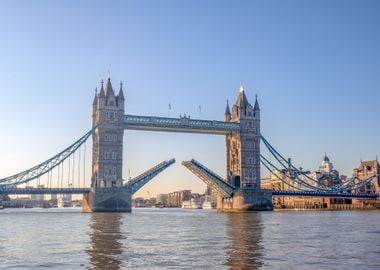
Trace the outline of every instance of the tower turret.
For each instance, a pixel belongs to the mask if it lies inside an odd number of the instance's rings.
[[[93,159],[92,172],[93,178],[92,186],[97,188],[106,187],[122,187],[122,156],[124,125],[124,99],[123,95],[116,97],[111,83],[111,79],[108,78],[104,88],[102,80],[100,94],[96,97],[97,105],[93,107],[93,126],[98,125],[98,127],[93,136]]]
[[[256,93],[255,98],[255,102],[253,110],[254,114],[254,117],[258,119],[260,119],[260,107],[258,101],[258,97]]]
[[[258,189],[260,189],[260,119],[257,98],[255,104],[256,111],[249,102],[245,94],[244,87],[240,85],[238,97],[236,102],[233,106],[231,117],[229,121],[240,123],[240,131],[226,135],[227,159],[227,178],[231,184],[239,188],[248,187]]]
[[[112,87],[111,80],[111,78],[109,77],[106,82],[105,88],[104,92],[105,90],[105,95],[107,98],[111,97],[115,97],[115,95],[114,91]]]
[[[99,94],[99,97],[105,97],[104,85],[104,81],[102,79],[101,81],[101,86]]]
[[[116,98],[117,101],[117,105],[120,107],[124,107],[124,99],[123,88],[123,84],[124,83],[120,82],[120,87],[119,92]]]
[[[225,112],[224,117],[225,115],[225,121],[227,121],[227,122],[231,120],[231,114],[229,106],[229,103],[227,99]]]

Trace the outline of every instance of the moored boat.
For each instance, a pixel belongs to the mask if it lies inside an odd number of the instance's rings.
[[[202,209],[200,202],[196,200],[192,199],[188,201],[183,201],[182,204],[182,208],[187,209]]]

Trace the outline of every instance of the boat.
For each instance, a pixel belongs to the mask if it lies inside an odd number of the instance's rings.
[[[212,202],[206,201],[204,203],[203,201],[202,208],[203,209],[215,209],[215,206]]]
[[[72,205],[72,196],[69,194],[65,194],[58,197],[57,204],[58,207],[71,207]]]
[[[183,201],[182,204],[182,208],[187,209],[202,209],[202,207],[199,201],[197,200],[192,199],[188,201]]]

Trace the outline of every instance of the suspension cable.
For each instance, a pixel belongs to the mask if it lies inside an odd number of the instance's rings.
[[[80,175],[81,160],[81,146],[78,150],[78,157],[79,155],[78,160],[78,187],[80,187],[80,179],[81,173]]]
[[[293,188],[298,190],[303,191],[302,189],[297,187],[293,185],[292,185],[277,175],[277,173],[270,168],[263,160],[260,160],[263,165],[278,179],[285,184]]]
[[[86,144],[88,143],[84,143],[84,148],[83,163],[83,187],[85,187],[86,181],[85,183],[86,179],[86,172],[85,168],[86,162],[85,164],[86,158]]]
[[[297,183],[308,188],[316,190],[320,190],[322,191],[324,190],[317,187],[313,186],[306,182],[300,179],[296,176],[297,177],[292,177],[290,174],[289,178],[290,178]],[[261,159],[262,158],[269,164],[278,171],[282,171],[279,169],[274,165],[267,159],[264,156],[260,155]]]
[[[263,140],[264,144],[269,151],[284,168],[285,169],[289,169],[281,162],[280,158],[281,159],[290,167],[297,171],[295,172],[304,176],[311,181],[316,183],[322,187],[324,188],[316,188],[322,191],[336,191],[340,189],[341,190],[349,191],[354,189],[358,187],[361,187],[370,182],[374,179],[373,178],[377,177],[379,174],[371,176],[368,178],[360,182],[355,184],[354,186],[350,188],[346,188],[345,186],[349,183],[354,181],[354,180],[358,178],[354,176],[345,182],[341,184],[337,185],[335,185],[329,188],[321,185],[319,182],[309,176],[304,172],[298,169],[292,164],[283,157],[261,134],[261,139]],[[296,177],[299,181],[300,180],[297,175]]]
[[[70,182],[69,178],[70,180],[71,171],[70,173],[71,165],[71,161],[70,163],[71,158],[71,154],[68,159],[68,173],[67,184],[68,188],[70,183],[69,180]]]
[[[72,168],[72,187],[76,186],[75,185],[75,154],[76,153],[72,154],[73,165]]]

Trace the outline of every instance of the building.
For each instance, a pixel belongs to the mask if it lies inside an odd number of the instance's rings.
[[[261,184],[263,188],[274,190],[285,190],[289,191],[302,189],[306,189],[305,186],[309,186],[308,190],[314,190],[314,187],[319,187],[323,186],[328,187],[341,183],[347,179],[345,175],[340,176],[338,171],[333,169],[335,168],[329,158],[325,155],[320,166],[318,171],[311,172],[307,172],[303,175],[298,176],[299,181],[292,180],[288,175],[278,171],[276,171],[268,178],[262,180]],[[333,208],[337,205],[352,205],[352,199],[319,197],[273,196],[272,198],[273,204],[275,208],[305,208],[310,209],[329,208]],[[295,170],[290,172],[294,174]],[[302,180],[303,184],[299,184]]]
[[[164,206],[168,205],[168,194],[157,194],[156,199],[156,203]]]
[[[378,160],[365,161],[361,161],[360,165],[352,171],[356,179],[355,180],[354,185],[356,185],[362,181],[369,179],[372,176],[376,175],[380,173],[380,166]],[[356,189],[355,192],[366,193],[371,194],[376,193],[380,193],[380,177],[376,176],[367,184]],[[353,199],[353,204],[355,207],[366,208],[380,208],[380,199],[375,200],[359,199]]]
[[[181,207],[183,201],[187,201],[191,199],[192,198],[191,194],[191,190],[184,190],[180,191],[175,191],[168,194],[168,206],[173,207]]]
[[[356,184],[360,181],[361,181],[365,180],[374,175],[378,174],[380,171],[380,166],[378,160],[373,160],[371,161],[361,161],[359,167],[353,170],[353,173],[357,180],[356,180],[355,184]],[[375,177],[373,180],[366,185],[358,189],[357,192],[364,193],[370,193],[368,194],[376,193],[380,193],[380,177]]]
[[[119,93],[117,96],[113,89],[110,78],[107,78],[104,88],[102,80],[100,92],[95,94],[93,105],[93,113],[92,118],[94,128],[97,124],[98,127],[92,136],[93,140],[92,175],[92,187],[122,187],[122,165],[124,122],[124,97],[121,82]]]
[[[248,187],[257,189],[258,191],[260,188],[260,109],[256,96],[254,107],[249,103],[246,97],[243,86],[241,84],[239,91],[238,99],[232,107],[232,114],[227,101],[225,113],[225,122],[236,122],[240,123],[241,129],[239,132],[233,132],[225,136],[226,150],[226,159],[227,181],[234,186],[240,188]]]

